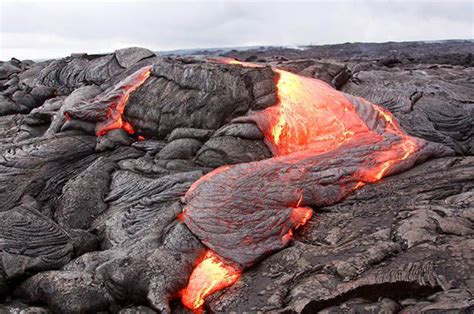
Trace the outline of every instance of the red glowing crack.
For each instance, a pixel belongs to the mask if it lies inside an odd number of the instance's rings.
[[[105,121],[100,122],[96,124],[96,135],[101,136],[114,129],[123,129],[130,134],[134,134],[133,126],[124,118],[124,114],[127,102],[131,94],[144,83],[151,74],[151,66],[147,66],[142,68],[128,77],[117,85],[114,90],[109,93],[112,95],[112,101],[108,107]],[[114,93],[114,91],[118,91],[118,93]]]

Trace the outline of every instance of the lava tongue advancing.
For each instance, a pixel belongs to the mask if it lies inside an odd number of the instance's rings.
[[[187,286],[182,293],[182,303],[187,307],[191,309],[197,309],[201,307],[206,297],[218,291],[234,284],[239,279],[241,272],[240,268],[230,263],[225,261],[215,253],[209,250],[195,268],[191,275]]]
[[[216,291],[232,284],[238,279],[240,272],[265,256],[288,245],[295,229],[307,222],[312,216],[311,207],[334,204],[365,183],[378,181],[384,176],[410,168],[417,161],[443,153],[444,147],[405,135],[390,113],[362,99],[338,91],[321,81],[274,69],[278,75],[277,90],[278,100],[277,105],[238,120],[255,122],[264,135],[267,143],[277,157],[256,162],[221,167],[203,177],[193,184],[184,197],[185,206],[181,219],[210,250],[203,261],[196,267],[182,296],[183,304],[193,309],[202,305],[206,297]],[[258,66],[224,58],[221,62],[246,66]],[[232,267],[235,262],[239,267]]]
[[[277,84],[278,102],[274,107],[269,108],[261,113],[269,120],[269,128],[264,130],[265,136],[271,144],[275,155],[287,155],[293,152],[308,150],[313,154],[325,152],[336,148],[357,134],[370,131],[366,125],[359,116],[347,98],[341,93],[335,90],[322,81],[304,77],[285,71],[276,69],[279,76]]]
[[[223,258],[211,250],[208,250],[202,260],[198,262],[189,279],[187,287],[183,290],[181,299],[183,304],[187,307],[194,310],[199,309],[203,304],[206,298],[216,292],[232,285],[239,279],[242,271],[241,267],[230,261]],[[293,233],[293,229],[297,229],[308,221],[312,215],[312,209],[305,207],[295,207],[292,211],[290,222],[292,227],[286,233],[282,235],[281,239],[282,243],[287,243],[292,239]]]

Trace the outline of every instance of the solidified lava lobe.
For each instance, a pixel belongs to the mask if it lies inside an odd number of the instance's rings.
[[[230,263],[224,261],[217,254],[210,250],[208,250],[202,260],[196,266],[191,275],[187,286],[182,293],[182,303],[187,307],[191,309],[197,309],[201,307],[204,302],[206,297],[218,291],[234,284],[240,278],[241,271],[238,267],[234,266]]]
[[[131,75],[124,81],[121,84],[117,89],[121,91],[114,100],[112,104],[108,107],[106,120],[98,123],[96,126],[96,136],[102,136],[111,130],[121,128],[130,134],[134,134],[133,126],[124,118],[124,113],[127,102],[130,96],[136,89],[142,85],[151,74],[151,66],[146,66]]]

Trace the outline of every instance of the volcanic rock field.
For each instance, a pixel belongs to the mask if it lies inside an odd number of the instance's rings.
[[[12,59],[0,64],[0,313],[226,313],[230,312],[313,313],[405,313],[436,312],[471,313],[474,309],[474,49],[473,41],[446,41],[369,44],[359,43],[308,47],[304,49],[266,48],[221,53],[202,51],[195,55],[162,55],[143,48],[127,48],[103,55],[75,54],[61,59],[38,61]]]

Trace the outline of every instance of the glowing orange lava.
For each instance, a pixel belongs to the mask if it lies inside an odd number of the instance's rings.
[[[215,58],[212,57],[208,59],[211,61],[214,61],[220,63],[235,65],[240,65],[246,67],[252,67],[254,68],[263,67],[263,65],[253,63],[249,62],[240,61],[230,58],[225,57],[221,57]]]
[[[354,106],[345,95],[320,80],[304,77],[286,71],[275,69],[279,76],[277,87],[279,103],[274,107],[268,108],[265,113],[274,118],[269,133],[265,135],[275,148],[275,155],[285,155],[298,151],[307,151],[313,155],[333,150],[342,144],[360,136],[370,136],[373,140],[374,145],[383,138],[385,132],[398,136],[400,140],[392,146],[390,150],[376,152],[373,157],[377,162],[369,170],[361,171],[358,175],[363,182],[374,182],[381,179],[391,166],[406,158],[417,149],[415,141],[403,132],[391,113],[364,100],[366,106],[372,106],[379,118],[385,121],[384,130],[382,132],[370,129],[360,117]]]
[[[182,303],[189,309],[195,310],[201,307],[207,297],[218,291],[234,284],[239,278],[242,270],[231,262],[226,261],[216,253],[209,249],[202,260],[196,266],[191,275],[187,286],[182,292]],[[313,213],[312,209],[308,207],[299,207],[302,200],[302,193],[292,209],[289,225],[294,227],[285,234],[282,234],[281,239],[282,243],[287,244],[293,237],[293,231],[304,225],[312,217]],[[208,179],[218,173],[228,170],[230,166],[224,166],[213,171],[202,177],[191,186],[189,191],[191,191],[201,182]],[[186,215],[186,207],[184,211],[178,214],[178,221],[184,221],[183,217]]]
[[[241,273],[240,269],[225,261],[215,253],[209,250],[195,268],[191,275],[187,286],[182,293],[182,303],[187,307],[191,309],[197,309],[201,307],[204,302],[205,298],[217,291],[218,291],[234,284],[239,278]]]
[[[307,154],[316,155],[333,150],[343,144],[361,137],[370,137],[375,145],[388,134],[396,135],[400,140],[388,150],[377,152],[373,155],[374,164],[366,169],[361,169],[357,175],[360,182],[356,184],[355,189],[362,187],[367,182],[374,182],[380,180],[392,167],[412,154],[417,148],[416,142],[402,130],[391,113],[380,107],[362,99],[357,99],[367,106],[372,107],[374,112],[384,123],[383,131],[371,129],[361,117],[354,106],[346,95],[320,80],[302,76],[279,69],[273,69],[278,74],[277,89],[277,104],[264,110],[260,113],[269,121],[269,126],[262,130],[273,151],[276,156],[287,155],[296,152],[306,151]],[[260,65],[227,58],[214,59],[222,63],[239,65],[247,67],[262,67]]]
[[[127,102],[130,95],[132,93],[145,82],[147,78],[151,75],[151,66],[146,66],[136,72],[126,79],[126,80],[120,88],[123,90],[111,106],[109,106],[107,113],[107,120],[96,125],[96,135],[101,136],[114,129],[123,128],[128,134],[134,134],[133,126],[124,118],[124,113]]]
[[[308,220],[312,218],[313,212],[312,208],[307,207],[296,207],[292,209],[291,215],[291,219],[290,224],[295,226],[294,229],[295,230],[302,226],[306,224]],[[293,237],[293,229],[291,229],[284,235],[283,235],[281,239],[284,244],[287,244]]]
[[[357,182],[353,189],[358,189],[367,183],[379,180],[395,165],[405,159],[418,148],[414,139],[404,133],[390,112],[359,98],[355,98],[363,107],[357,108],[346,95],[320,80],[302,76],[278,69],[273,69],[278,76],[277,85],[277,101],[276,105],[254,114],[262,118],[262,125],[258,124],[275,156],[283,156],[291,154],[297,159],[320,154],[334,150],[340,146],[360,140],[367,141],[375,146],[387,137],[391,137],[395,139],[388,150],[375,151],[371,156],[371,160],[363,165],[354,176]],[[214,252],[208,251],[203,261],[197,265],[182,296],[182,303],[192,310],[200,307],[207,296],[234,283],[240,277],[240,270],[227,264]],[[294,227],[280,237],[284,245],[292,239],[294,230],[303,225],[313,216],[312,208],[300,206],[303,201],[301,195],[291,212],[289,224]],[[247,67],[260,67],[260,65],[226,58],[212,59],[222,63],[239,65]],[[225,166],[207,174],[194,183],[188,192],[194,190],[196,186],[220,172],[228,170],[229,166]],[[359,109],[364,111],[366,119],[362,119]]]
[[[335,90],[322,81],[300,76],[286,71],[276,69],[275,71],[280,76],[277,83],[278,101],[277,105],[266,110],[265,114],[271,117],[271,126],[268,134],[264,134],[273,145],[275,155],[286,155],[296,151],[311,150],[312,154],[322,153],[334,149],[351,138],[355,133],[367,132],[368,128],[355,111],[350,102],[343,94]]]
[[[393,145],[390,150],[377,152],[374,157],[381,162],[379,166],[375,166],[371,169],[364,172],[359,172],[358,176],[367,182],[374,182],[380,180],[392,166],[403,160],[407,159],[417,149],[417,145],[413,138],[404,133],[394,118],[391,113],[375,105],[373,105],[376,110],[386,122],[385,127],[386,132],[398,135],[400,137],[400,141]]]

